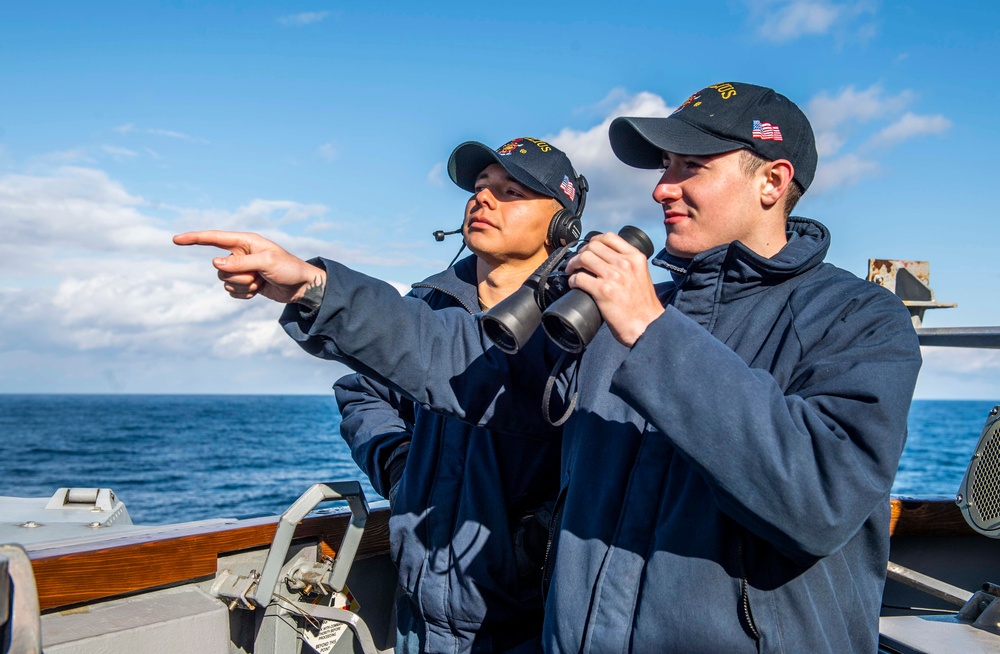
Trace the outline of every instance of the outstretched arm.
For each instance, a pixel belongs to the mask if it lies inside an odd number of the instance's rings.
[[[361,373],[396,390],[425,408],[474,424],[520,433],[545,433],[551,429],[542,416],[541,404],[548,375],[558,354],[545,346],[544,333],[539,328],[519,354],[511,357],[490,345],[477,319],[460,306],[435,310],[420,298],[401,296],[392,286],[323,258],[312,262],[327,269],[327,285],[322,304],[314,311],[304,311],[301,304],[288,304],[280,320],[286,331],[308,353],[321,358],[338,360]]]
[[[232,255],[212,260],[227,290],[234,298],[249,298],[259,294],[287,305],[280,321],[288,334],[313,356],[339,361],[432,410],[476,424],[503,424],[508,431],[523,433],[548,432],[540,407],[544,386],[552,363],[539,341],[525,348],[532,353],[512,358],[489,346],[477,321],[462,307],[436,311],[417,298],[400,296],[394,287],[329,260],[306,262],[256,234],[215,231],[183,233],[173,238],[178,245],[207,245],[229,250]],[[539,329],[535,339],[543,337]]]
[[[179,234],[173,237],[173,242],[178,245],[205,245],[231,251],[230,256],[214,258],[212,264],[219,271],[218,276],[231,296],[238,299],[249,299],[259,294],[280,303],[300,303],[312,309],[318,307],[322,299],[326,283],[326,271],[307,262],[289,253],[276,244],[254,233],[231,232],[211,230]]]

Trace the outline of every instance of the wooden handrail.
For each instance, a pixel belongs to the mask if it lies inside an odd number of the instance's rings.
[[[40,606],[43,611],[51,611],[89,602],[112,598],[215,576],[220,555],[270,546],[276,529],[278,515],[218,525],[193,525],[164,533],[125,535],[119,540],[95,544],[48,548],[38,546],[29,549],[38,588]],[[920,536],[976,536],[950,498],[892,498],[890,532],[893,537]],[[296,531],[296,540],[313,539],[319,541],[324,553],[332,556],[343,536],[350,516],[344,513],[312,515],[301,522]],[[372,510],[357,557],[361,558],[389,552],[388,508]]]
[[[891,505],[890,533],[893,537],[914,536],[980,536],[966,522],[954,500],[950,498],[892,498]]]
[[[219,525],[196,525],[164,533],[126,535],[116,541],[56,548],[29,547],[42,612],[212,577],[216,574],[218,556],[226,554],[270,546],[277,526],[279,516],[269,516]],[[318,539],[324,553],[332,556],[340,543],[350,518],[346,511],[333,514],[309,515],[296,529],[295,540]],[[371,511],[356,559],[388,552],[388,508]]]

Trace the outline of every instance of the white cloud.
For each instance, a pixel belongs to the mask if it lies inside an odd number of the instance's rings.
[[[277,19],[279,23],[288,26],[301,26],[319,22],[325,19],[331,13],[328,11],[321,11],[317,12],[304,12],[296,14],[282,16]]]
[[[81,148],[75,148],[73,149],[49,153],[37,156],[31,158],[29,164],[32,168],[52,166],[58,166],[78,164],[87,164],[96,162],[93,158],[87,154],[85,150]]]
[[[5,238],[0,243],[0,272],[12,261],[24,262],[27,254],[43,250],[69,248],[73,251],[105,252],[127,245],[149,246],[158,239],[167,237],[167,233],[159,228],[156,221],[140,212],[142,199],[131,195],[102,171],[90,168],[64,167],[49,175],[0,175],[0,221],[5,225]]]
[[[918,379],[915,396],[921,398],[944,399],[986,399],[995,400],[996,381],[1000,372],[1000,351],[977,349],[940,347],[921,347],[923,362]]]
[[[157,218],[146,213],[150,203],[131,193],[102,170],[66,166],[45,174],[0,174],[0,224],[5,225],[5,238],[0,241],[0,359],[20,361],[17,374],[22,375],[29,356],[55,355],[77,367],[88,357],[104,366],[123,361],[132,366],[164,367],[172,359],[181,368],[202,359],[233,361],[233,357],[304,357],[298,347],[276,328],[280,306],[263,298],[245,302],[229,299],[209,262],[219,252],[210,248],[180,248],[172,244],[170,236],[187,228],[252,228],[294,252],[310,254],[320,252],[348,264],[392,257],[391,253],[371,253],[367,248],[285,232],[284,226],[322,220],[329,210],[323,205],[281,200],[254,199],[233,210],[162,206],[157,210],[174,218]]]
[[[817,152],[820,158],[836,155],[841,149],[847,141],[846,135],[832,130],[817,132],[814,130]]]
[[[334,221],[318,220],[311,220],[304,230],[307,233],[315,234],[319,233],[328,232],[339,227],[340,223]]]
[[[401,282],[389,280],[386,280],[388,284],[394,287],[401,295],[405,295],[411,291],[411,285]]]
[[[123,134],[131,134],[135,133],[151,135],[205,144],[211,143],[206,139],[197,137],[178,131],[159,128],[137,128],[132,122],[111,128],[116,132]]]
[[[232,211],[221,209],[197,209],[182,207],[168,207],[178,215],[172,224],[175,232],[214,229],[236,231],[254,231],[278,244],[291,253],[308,257],[321,253],[326,257],[349,264],[402,265],[412,262],[399,253],[386,251],[383,245],[379,244],[373,248],[360,246],[356,243],[348,243],[290,233],[284,229],[292,224],[298,226],[305,221],[309,221],[300,228],[305,234],[330,233],[335,237],[340,223],[323,220],[329,209],[321,204],[303,204],[291,201],[273,201],[256,199]],[[199,255],[196,248],[189,255],[204,258],[204,254]]]
[[[215,321],[236,313],[239,308],[238,303],[219,303],[219,284],[210,277],[205,279],[206,268],[160,260],[145,264],[134,262],[112,262],[101,270],[90,270],[87,277],[71,277],[60,282],[52,299],[59,321],[66,326],[80,327],[85,326],[113,329],[117,327],[152,329],[177,325],[188,325]],[[176,298],[184,298],[184,302],[176,302]]]
[[[952,125],[951,121],[941,115],[923,116],[907,112],[895,122],[882,130],[871,139],[870,144],[874,146],[889,146],[917,136],[941,133],[948,130]]]
[[[897,115],[914,100],[914,94],[907,90],[894,95],[886,94],[880,85],[874,85],[860,92],[850,85],[835,96],[825,92],[819,94],[810,100],[805,110],[816,134],[817,146],[821,157],[835,155],[858,126],[876,119],[883,119]]]
[[[221,358],[239,358],[275,352],[279,353],[285,350],[287,345],[292,344],[277,321],[272,317],[264,320],[242,320],[232,326],[232,330],[218,338],[212,349],[213,354]]]
[[[922,347],[921,350],[925,365],[936,367],[946,366],[951,372],[959,374],[973,374],[985,372],[1000,373],[1000,350],[992,350],[965,348],[933,347]]]
[[[945,131],[951,127],[951,121],[942,115],[923,116],[905,110],[916,100],[916,94],[907,89],[891,95],[877,84],[861,91],[850,85],[836,94],[822,92],[809,101],[805,110],[814,129],[819,159],[816,178],[810,192],[826,192],[851,185],[878,173],[881,168],[877,157],[888,148],[909,139]]]
[[[102,146],[103,151],[111,155],[116,159],[121,160],[137,157],[138,153],[130,149],[109,145]]]
[[[309,231],[317,225],[328,224],[322,219],[328,214],[328,208],[322,204],[306,204],[285,200],[271,200],[255,199],[233,210],[219,209],[209,209],[169,206],[165,208],[175,213],[174,228],[180,231],[193,231],[205,229],[214,229],[236,231],[256,231],[287,246],[291,242],[295,242],[296,237],[284,234],[282,226],[309,221],[305,228]],[[311,238],[310,243],[315,245],[315,240]]]
[[[768,23],[759,27],[757,32],[762,36],[777,41],[791,40],[800,36],[815,34],[824,34],[831,28],[841,15],[842,8],[827,2],[794,1],[788,3],[782,7],[775,8]]]
[[[294,222],[298,222],[326,215],[328,210],[326,206],[321,204],[303,204],[292,201],[276,201],[256,199],[241,207],[234,214],[234,219],[239,223],[249,228]]]
[[[440,187],[444,186],[444,168],[445,164],[442,162],[437,162],[428,173],[427,180],[430,185]]]
[[[203,143],[208,143],[208,141],[206,140],[194,137],[185,133],[170,130],[154,128],[151,128],[144,130],[145,133],[153,135],[182,140],[202,142]]]
[[[864,179],[874,177],[881,169],[878,163],[863,158],[854,154],[849,154],[830,160],[823,160],[817,168],[816,175],[809,190],[810,194],[818,194],[853,185]]]
[[[645,91],[629,96],[617,88],[608,96],[617,102],[608,109],[602,121],[593,127],[585,130],[564,129],[557,134],[544,138],[568,154],[578,172],[586,177],[590,186],[584,218],[584,231],[616,229],[627,223],[640,223],[640,227],[648,229],[653,218],[656,222],[652,235],[656,243],[663,228],[658,224],[662,219],[651,197],[652,190],[659,173],[631,168],[620,162],[611,150],[608,134],[610,123],[619,116],[668,116],[672,110],[660,96]],[[608,107],[607,97],[600,105]]]
[[[752,12],[752,21],[757,23],[756,33],[763,39],[774,42],[786,42],[806,36],[825,35],[835,31],[851,29],[855,20],[866,14],[874,13],[874,5],[870,2],[835,2],[828,0],[758,0],[748,4]],[[864,39],[872,38],[876,30],[872,24],[863,24],[854,28],[858,37]]]
[[[316,149],[319,155],[325,162],[333,162],[339,155],[338,149],[334,142],[331,141],[321,145]]]

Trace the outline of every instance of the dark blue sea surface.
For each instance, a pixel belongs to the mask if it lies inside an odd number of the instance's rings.
[[[111,487],[126,504],[135,524],[156,524],[212,518],[280,513],[313,483],[359,478],[371,502],[380,499],[357,467],[339,434],[340,417],[333,396],[25,395],[0,395],[0,496],[47,497],[61,487]],[[908,441],[892,492],[902,495],[954,495],[994,401],[915,401],[911,410]]]
[[[61,487],[110,487],[125,503],[135,524],[157,524],[213,518],[281,513],[314,483],[359,478],[370,502],[380,500],[350,456],[349,450],[339,435],[340,416],[333,396],[23,395],[0,395],[0,496],[47,497]]]
[[[991,409],[1000,402],[999,397],[996,401],[916,400],[912,403],[908,421],[908,438],[895,480],[892,492],[900,496],[937,495],[955,496]]]

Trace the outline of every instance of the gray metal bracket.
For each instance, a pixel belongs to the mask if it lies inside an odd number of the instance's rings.
[[[0,545],[0,567],[3,573],[0,577],[0,595],[3,599],[0,609],[0,651],[4,654],[39,654],[42,650],[40,611],[36,585],[31,562],[22,546],[14,544]],[[5,628],[9,621],[10,629]]]
[[[971,591],[960,588],[918,572],[890,561],[887,565],[887,577],[959,607],[965,606],[973,595]]]
[[[315,605],[298,602],[294,602],[289,604],[292,611],[316,620],[330,620],[347,625],[353,632],[358,644],[364,654],[374,654],[378,652],[371,634],[365,622],[357,614],[343,609],[322,605]]]
[[[342,591],[361,540],[369,514],[368,504],[358,481],[353,480],[322,484],[314,484],[282,514],[257,586],[247,594],[247,598],[257,606],[264,607],[270,603],[276,588],[280,572],[285,562],[294,531],[299,522],[321,502],[332,500],[346,500],[350,507],[352,515],[340,547],[337,551],[329,585],[337,592]]]
[[[927,309],[946,308],[957,307],[955,303],[936,302],[929,280],[929,263],[925,261],[878,259],[869,259],[868,281],[875,283],[886,288],[898,296],[910,312],[912,324],[916,329],[921,327],[924,314]]]

